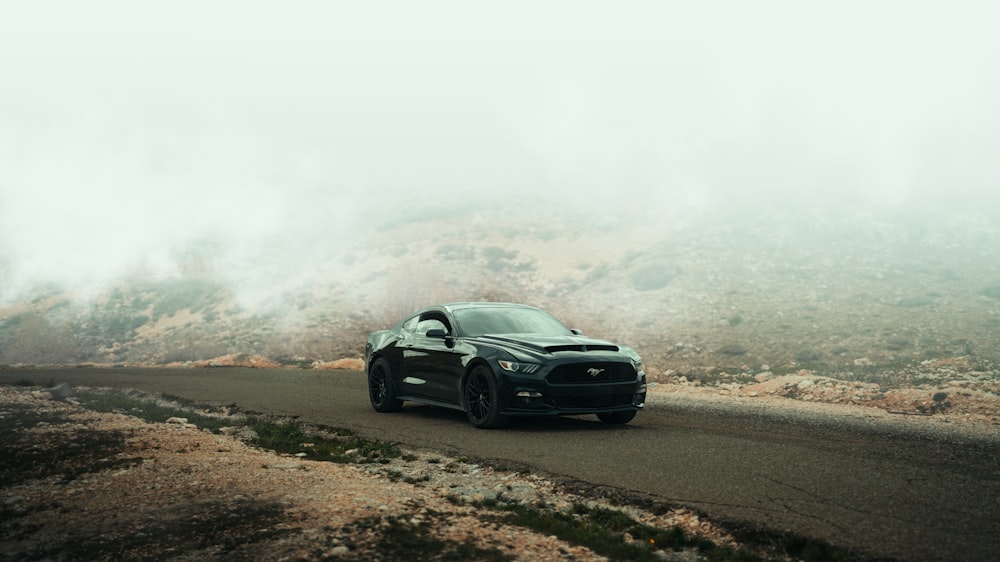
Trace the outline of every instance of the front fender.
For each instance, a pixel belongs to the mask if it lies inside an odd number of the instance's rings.
[[[459,383],[458,392],[460,405],[464,411],[467,407],[464,389],[469,375],[477,366],[484,366],[495,383],[499,386],[501,381],[495,370],[490,363],[481,357],[477,357],[468,364]]]

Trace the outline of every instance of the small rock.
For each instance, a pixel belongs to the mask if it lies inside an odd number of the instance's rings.
[[[754,378],[757,382],[765,382],[774,378],[775,378],[775,374],[769,371],[765,371],[755,375]]]
[[[745,354],[747,350],[742,344],[736,343],[731,343],[723,346],[718,349],[717,353],[728,355],[740,355]]]
[[[56,401],[65,401],[73,395],[73,389],[67,384],[63,383],[49,390],[50,398]]]
[[[171,424],[185,425],[188,424],[188,419],[180,417],[171,417],[166,420],[166,423]]]

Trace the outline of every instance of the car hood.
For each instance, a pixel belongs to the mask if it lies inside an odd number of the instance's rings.
[[[491,343],[508,348],[517,348],[525,352],[537,354],[551,354],[563,352],[593,352],[597,351],[618,352],[622,349],[613,343],[603,340],[574,335],[558,336],[550,336],[530,334],[515,334],[513,335],[485,335],[475,338],[486,343]]]

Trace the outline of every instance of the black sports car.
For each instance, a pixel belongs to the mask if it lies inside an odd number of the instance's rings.
[[[463,410],[476,428],[501,427],[509,416],[595,414],[605,423],[624,424],[632,420],[646,399],[646,380],[640,357],[634,350],[605,341],[584,337],[578,330],[571,330],[539,308],[515,304],[482,302],[445,304],[422,309],[392,328],[372,333],[368,338],[365,355],[370,401],[376,412],[399,411],[406,400]]]

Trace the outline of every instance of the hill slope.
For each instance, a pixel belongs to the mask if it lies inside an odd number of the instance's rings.
[[[571,209],[527,211],[499,206],[469,213],[461,209],[414,209],[401,216],[377,220],[348,240],[288,242],[302,247],[296,266],[288,267],[287,244],[253,265],[230,269],[223,252],[208,256],[193,247],[172,276],[133,273],[84,298],[69,288],[41,287],[30,300],[0,308],[0,363],[167,363],[203,360],[224,355],[253,355],[296,366],[360,355],[366,332],[393,324],[413,309],[437,302],[459,300],[508,300],[537,304],[586,333],[632,345],[641,352],[651,372],[707,379],[712,372],[793,371],[804,368],[840,378],[861,378],[934,359],[963,357],[992,364],[1000,353],[1000,228],[977,214],[932,215],[824,212],[746,216],[678,213],[633,221]]]

